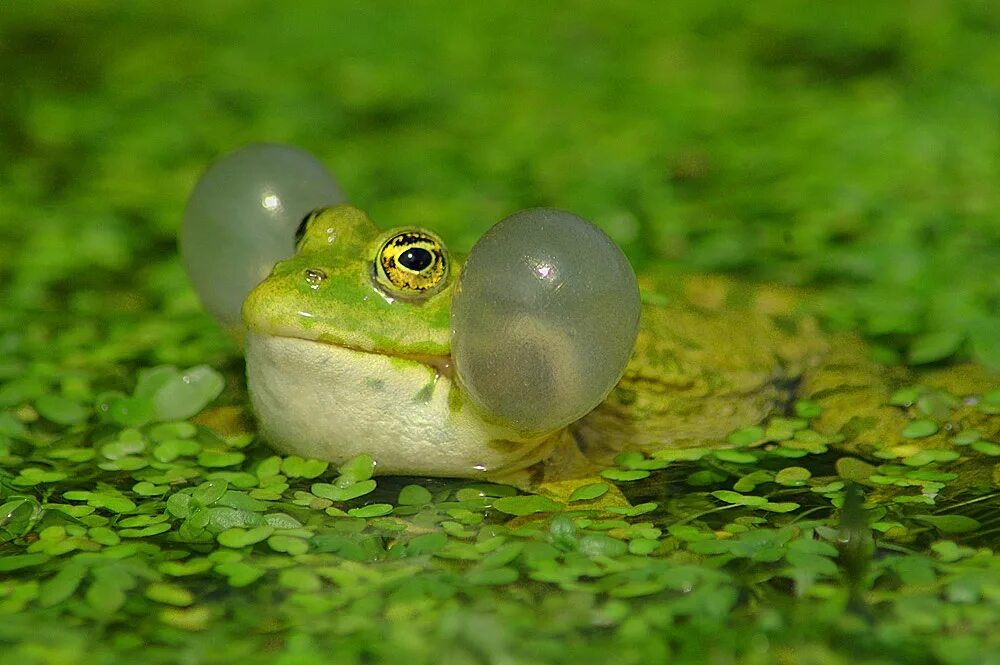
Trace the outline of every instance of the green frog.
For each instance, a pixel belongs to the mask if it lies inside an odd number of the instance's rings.
[[[205,175],[192,198],[182,234],[182,251],[194,282],[209,309],[244,338],[249,396],[263,436],[278,451],[340,463],[363,452],[374,456],[376,474],[478,478],[561,496],[599,472],[620,451],[721,444],[731,431],[789,411],[795,399],[811,399],[823,408],[811,427],[836,437],[845,451],[863,454],[898,437],[908,419],[901,409],[886,404],[893,388],[918,380],[961,396],[987,390],[996,377],[970,365],[915,374],[869,361],[866,345],[853,334],[822,334],[814,318],[802,313],[803,294],[782,287],[745,285],[725,278],[656,272],[637,281],[622,252],[596,227],[566,212],[538,208],[516,214],[492,228],[466,256],[451,252],[433,231],[415,225],[381,231],[362,210],[343,204],[315,208],[291,234],[297,214],[284,214],[288,201],[305,198],[300,185],[323,167],[282,146],[254,146],[235,153]],[[339,193],[326,182],[312,199],[335,198]],[[232,200],[257,202],[237,216]],[[999,428],[995,420],[977,424],[991,437]],[[974,424],[974,408],[958,414]]]
[[[440,238],[430,230],[412,227],[380,231],[362,210],[341,204],[313,212],[303,225],[295,256],[276,265],[270,275],[251,291],[242,308],[245,326],[248,387],[263,437],[282,452],[340,462],[364,452],[374,456],[378,474],[480,478],[534,489],[591,477],[618,452],[722,442],[730,431],[784,411],[796,397],[810,397],[839,407],[820,424],[829,432],[842,431],[848,419],[837,419],[835,413],[869,414],[874,422],[898,424],[898,410],[883,405],[892,387],[905,378],[869,361],[861,341],[847,334],[832,338],[821,333],[814,319],[797,312],[797,293],[776,287],[750,287],[720,277],[661,274],[643,278],[641,312],[634,347],[611,390],[569,421],[527,422],[516,408],[509,417],[470,397],[453,356],[457,324],[452,314],[453,303],[463,296],[463,257],[448,252]],[[530,403],[563,399],[558,382],[580,374],[569,372],[523,400]],[[550,353],[568,363],[582,362],[556,347]],[[505,392],[506,400],[520,400],[516,393]]]

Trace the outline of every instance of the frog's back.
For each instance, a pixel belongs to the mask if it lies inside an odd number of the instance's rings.
[[[621,449],[652,449],[695,445],[723,439],[733,429],[758,422],[768,415],[786,407],[798,378],[806,368],[819,362],[827,347],[812,318],[796,314],[796,294],[787,288],[750,286],[720,276],[682,276],[661,274],[640,279],[643,295],[642,321],[635,350],[620,382],[599,408],[574,425],[574,433],[592,459],[606,459]]]

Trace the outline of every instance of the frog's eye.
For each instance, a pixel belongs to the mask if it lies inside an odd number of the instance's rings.
[[[473,401],[490,416],[525,433],[550,432],[585,415],[604,399],[621,376],[630,357],[638,329],[640,302],[635,274],[621,250],[598,227],[568,212],[550,209],[531,209],[514,214],[491,228],[472,249],[459,277],[452,305],[452,353],[459,381]]]
[[[254,144],[225,155],[210,166],[197,183],[188,201],[180,234],[180,247],[183,261],[193,285],[207,310],[225,327],[236,330],[241,324],[240,309],[248,292],[268,275],[275,263],[294,254],[296,229],[310,210],[344,200],[341,191],[323,164],[302,150],[282,145]]]
[[[382,244],[375,259],[374,272],[376,280],[381,288],[391,295],[404,298],[424,298],[436,292],[446,283],[449,268],[447,252],[443,243],[437,236],[425,230],[419,229],[407,229],[393,232]]]

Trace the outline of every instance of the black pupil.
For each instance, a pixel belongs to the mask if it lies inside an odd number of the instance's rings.
[[[433,262],[433,256],[428,250],[417,247],[407,249],[407,250],[400,255],[398,260],[401,265],[410,270],[418,272],[428,267]]]

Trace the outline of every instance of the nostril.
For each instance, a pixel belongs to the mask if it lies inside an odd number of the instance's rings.
[[[323,281],[327,279],[327,275],[324,271],[317,269],[310,268],[305,270],[304,274],[306,282],[309,283],[312,288],[317,288]]]

